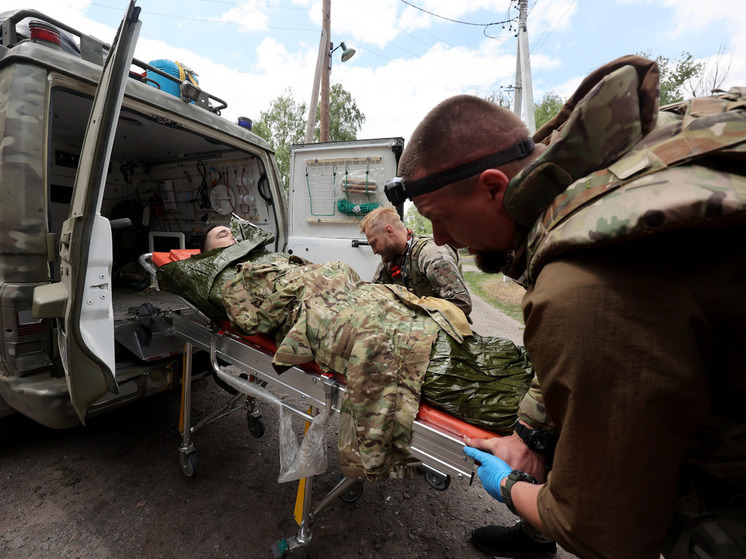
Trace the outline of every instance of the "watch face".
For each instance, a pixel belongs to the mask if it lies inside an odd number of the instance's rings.
[[[524,441],[530,449],[543,452],[549,450],[551,440],[549,434],[544,431],[532,429],[518,423],[515,426],[515,431]]]
[[[537,450],[543,451],[547,449],[547,445],[546,436],[542,436],[544,433],[534,432],[531,438],[531,444],[528,446],[531,446]]]
[[[235,211],[236,195],[227,185],[219,184],[212,188],[210,195],[210,201],[212,209],[217,213],[223,215],[227,215]]]

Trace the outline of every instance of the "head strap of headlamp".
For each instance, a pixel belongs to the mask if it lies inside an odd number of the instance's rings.
[[[408,199],[435,191],[447,185],[480,173],[485,170],[496,167],[514,160],[521,159],[531,153],[535,147],[533,140],[529,137],[518,142],[509,148],[484,157],[471,162],[460,165],[411,182],[404,182],[403,187]]]

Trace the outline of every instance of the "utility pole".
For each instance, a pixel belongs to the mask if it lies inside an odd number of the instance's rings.
[[[525,115],[523,119],[532,135],[536,130],[531,75],[530,56],[528,44],[527,22],[528,0],[518,0],[519,6],[519,13],[516,70],[515,82],[515,90],[514,113],[520,117],[522,113],[521,108],[522,104]]]
[[[323,0],[322,15],[322,31],[320,40],[311,99],[308,116],[305,141],[309,143],[313,143],[313,133],[319,96],[319,86],[320,80],[322,85],[321,129],[322,133],[321,141],[328,141],[329,127],[328,120],[329,106],[330,40],[330,20],[331,0]],[[326,140],[323,136],[324,126],[326,126]]]
[[[331,56],[331,43],[328,38],[330,37],[330,24],[331,18],[330,14],[331,8],[331,0],[323,0],[323,15],[322,30],[322,35],[326,34],[327,40],[325,47],[325,58],[321,78],[321,97],[320,120],[320,142],[325,142],[329,141],[329,122],[330,110],[329,106],[330,88]]]

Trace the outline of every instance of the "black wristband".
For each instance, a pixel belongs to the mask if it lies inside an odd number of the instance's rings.
[[[548,454],[552,453],[556,444],[556,438],[545,431],[540,429],[533,429],[524,425],[517,421],[514,426],[514,430],[518,436],[522,439],[531,450]]]
[[[504,488],[501,493],[502,499],[510,511],[514,514],[518,515],[513,503],[511,492],[514,484],[520,481],[529,483],[534,485],[539,484],[538,480],[529,474],[518,470],[513,470],[508,477]]]

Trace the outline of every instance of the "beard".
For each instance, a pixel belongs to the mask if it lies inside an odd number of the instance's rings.
[[[383,262],[383,263],[388,264],[392,263],[396,255],[395,255],[393,251],[389,251],[387,250],[385,251],[379,252],[379,254]]]
[[[499,273],[511,262],[506,253],[498,251],[474,251],[475,263],[480,270],[486,273]]]

